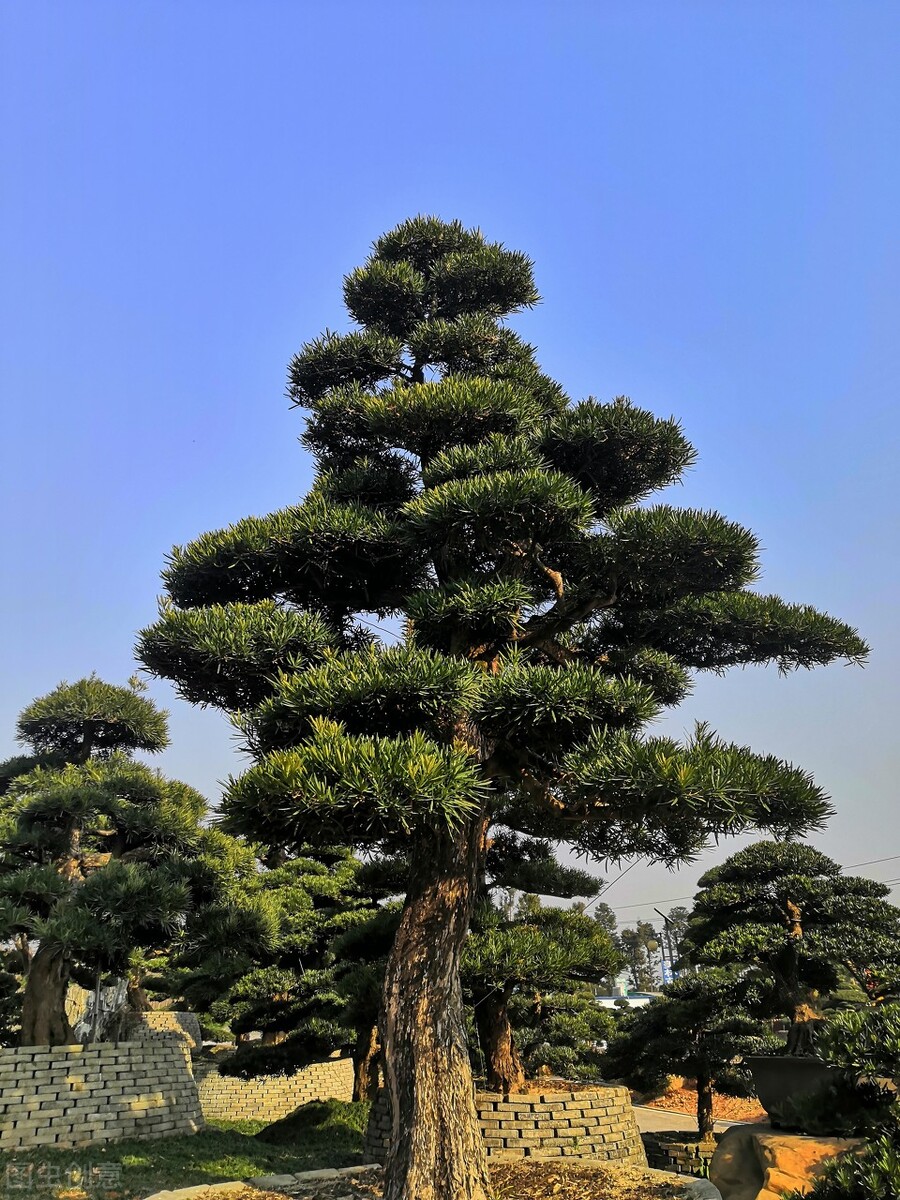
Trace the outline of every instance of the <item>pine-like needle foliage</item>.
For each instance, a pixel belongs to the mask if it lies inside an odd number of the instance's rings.
[[[185,935],[155,989],[180,998],[202,1014],[205,1024],[239,1040],[251,1033],[261,1033],[261,1041],[240,1044],[238,1053],[222,1065],[222,1073],[247,1078],[258,1075],[289,1073],[339,1051],[353,1055],[375,1026],[381,972],[375,969],[372,981],[365,980],[367,960],[387,956],[380,928],[387,922],[390,938],[397,923],[392,909],[375,906],[384,891],[369,881],[360,862],[343,849],[265,861],[259,854],[214,830],[214,835],[240,852],[216,882],[208,903],[192,914]]]
[[[307,343],[290,365],[289,394],[309,413],[304,441],[316,456],[320,473],[307,501],[263,518],[250,518],[174,551],[164,577],[170,598],[158,623],[140,635],[139,653],[154,672],[172,679],[187,699],[239,711],[260,764],[231,786],[225,809],[232,826],[274,843],[346,838],[388,851],[416,832],[487,809],[525,832],[564,840],[596,857],[638,853],[674,862],[695,853],[709,836],[755,827],[793,833],[822,824],[828,803],[807,775],[785,764],[719,742],[704,731],[688,744],[640,737],[641,725],[686,694],[689,671],[771,660],[783,669],[864,656],[867,648],[850,628],[822,614],[747,590],[760,569],[754,536],[715,513],[636,504],[679,478],[696,456],[675,420],[655,417],[624,399],[572,403],[538,368],[533,351],[503,320],[537,301],[529,260],[456,223],[416,217],[376,242],[371,258],[345,281],[345,299],[360,328]],[[403,648],[362,645],[371,613],[406,620]]]
[[[820,1015],[820,998],[837,987],[846,972],[866,991],[883,975],[895,973],[900,957],[900,910],[887,902],[888,887],[869,878],[843,875],[840,865],[807,845],[766,841],[753,844],[703,875],[683,945],[691,962],[758,972],[771,980],[774,990],[768,1009],[792,1021],[788,1044],[789,1052],[810,1052]]]
[[[316,480],[306,499],[264,517],[249,517],[173,550],[163,577],[170,607],[139,639],[139,656],[189,698],[235,710],[257,763],[228,786],[222,812],[231,830],[288,850],[343,842],[390,858],[399,851],[410,865],[410,891],[389,967],[387,1038],[402,1134],[385,1179],[390,1200],[426,1185],[481,1196],[485,1178],[466,1079],[456,969],[477,886],[477,859],[491,825],[570,846],[597,859],[639,854],[671,863],[693,856],[714,836],[754,829],[793,834],[820,826],[830,811],[825,795],[802,770],[718,740],[704,728],[686,745],[641,735],[647,719],[685,694],[692,670],[771,660],[782,668],[864,658],[867,648],[852,628],[812,610],[779,604],[750,590],[760,571],[755,536],[717,513],[647,503],[654,493],[679,479],[696,455],[675,420],[641,410],[626,400],[573,402],[537,365],[534,351],[506,322],[539,300],[529,259],[457,223],[418,216],[378,239],[368,260],[345,280],[344,297],[357,328],[304,344],[288,368],[288,395],[307,413],[303,442],[316,459]],[[384,623],[402,632],[399,650],[377,638]],[[410,1036],[390,1041],[402,1024]],[[412,1036],[413,1011],[423,1036]]]
[[[19,717],[18,734],[34,753],[9,762],[0,811],[0,936],[10,949],[10,963],[24,984],[19,1001],[23,1044],[72,1040],[64,1010],[67,980],[72,976],[89,985],[105,973],[126,974],[131,956],[138,948],[164,946],[176,937],[192,900],[191,861],[200,851],[204,835],[199,823],[207,811],[204,799],[187,785],[167,779],[129,757],[135,750],[161,750],[167,743],[166,716],[134,687],[118,688],[92,676],[73,685],[64,684],[28,706]]]
[[[734,970],[710,969],[678,980],[663,987],[663,998],[623,1016],[619,1030],[609,1043],[603,1063],[607,1078],[622,1078],[631,1086],[650,1092],[662,1086],[669,1074],[690,1076],[697,1080],[698,1110],[698,1131],[701,1139],[713,1136],[713,1093],[742,1096],[752,1095],[752,1081],[742,1062],[742,1056],[763,1053],[774,1041],[766,1023],[748,1011],[748,997],[754,989]]]

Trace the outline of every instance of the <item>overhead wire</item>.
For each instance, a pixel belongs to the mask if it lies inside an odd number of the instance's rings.
[[[654,906],[676,903],[681,901],[694,899],[694,895],[689,895],[656,901],[642,902],[619,906],[613,906],[616,912],[622,912],[639,908],[656,907]],[[879,864],[900,859],[900,854],[896,854],[845,866],[842,870],[851,870],[866,866]],[[876,880],[873,882],[881,882],[886,885],[900,883],[900,877],[881,881]]]
[[[614,912],[622,912],[642,908],[654,908],[658,905],[671,904],[694,899],[693,894],[661,900],[636,903],[614,907]],[[582,911],[585,912],[602,898],[607,892],[636,866],[640,860],[635,860],[613,880],[607,884],[587,903]],[[371,628],[395,638],[400,636],[400,632],[357,615],[357,621]],[[896,854],[848,865],[843,870],[850,870],[900,859],[900,854]],[[881,881],[888,885],[900,883],[900,876],[896,879]]]

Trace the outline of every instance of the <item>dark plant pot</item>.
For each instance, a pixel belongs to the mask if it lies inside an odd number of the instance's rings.
[[[840,1076],[840,1070],[816,1057],[785,1056],[749,1056],[744,1060],[751,1072],[760,1103],[776,1125],[779,1110],[783,1110],[786,1102],[814,1096],[827,1089]]]

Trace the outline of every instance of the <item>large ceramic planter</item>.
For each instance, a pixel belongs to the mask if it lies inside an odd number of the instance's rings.
[[[748,1056],[744,1061],[750,1069],[759,1100],[775,1126],[778,1122],[779,1112],[783,1110],[786,1103],[814,1096],[828,1088],[840,1073],[839,1069],[815,1057],[785,1056]]]

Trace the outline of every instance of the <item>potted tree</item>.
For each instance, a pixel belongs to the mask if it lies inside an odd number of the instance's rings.
[[[779,1110],[801,1097],[817,1093],[831,1081],[834,1070],[816,1054],[816,1033],[824,1021],[820,999],[839,985],[844,971],[865,985],[872,970],[896,962],[900,945],[900,911],[884,899],[890,889],[869,879],[842,875],[841,866],[809,846],[794,842],[762,841],[734,855],[702,877],[685,943],[688,957],[693,963],[732,967],[768,981],[771,990],[760,992],[755,1011],[758,1016],[782,1016],[790,1022],[786,1043],[780,1055],[751,1056],[748,1061],[762,1106],[777,1122]]]
[[[842,1073],[841,1111],[835,1114],[843,1124],[836,1132],[867,1136],[864,1148],[832,1160],[808,1193],[816,1200],[881,1200],[900,1195],[900,1104],[896,1098],[900,1081],[900,1003],[887,1003],[876,1007],[841,1012],[830,1022],[821,1041],[821,1054]],[[800,1200],[800,1193],[794,1192],[785,1200]]]

